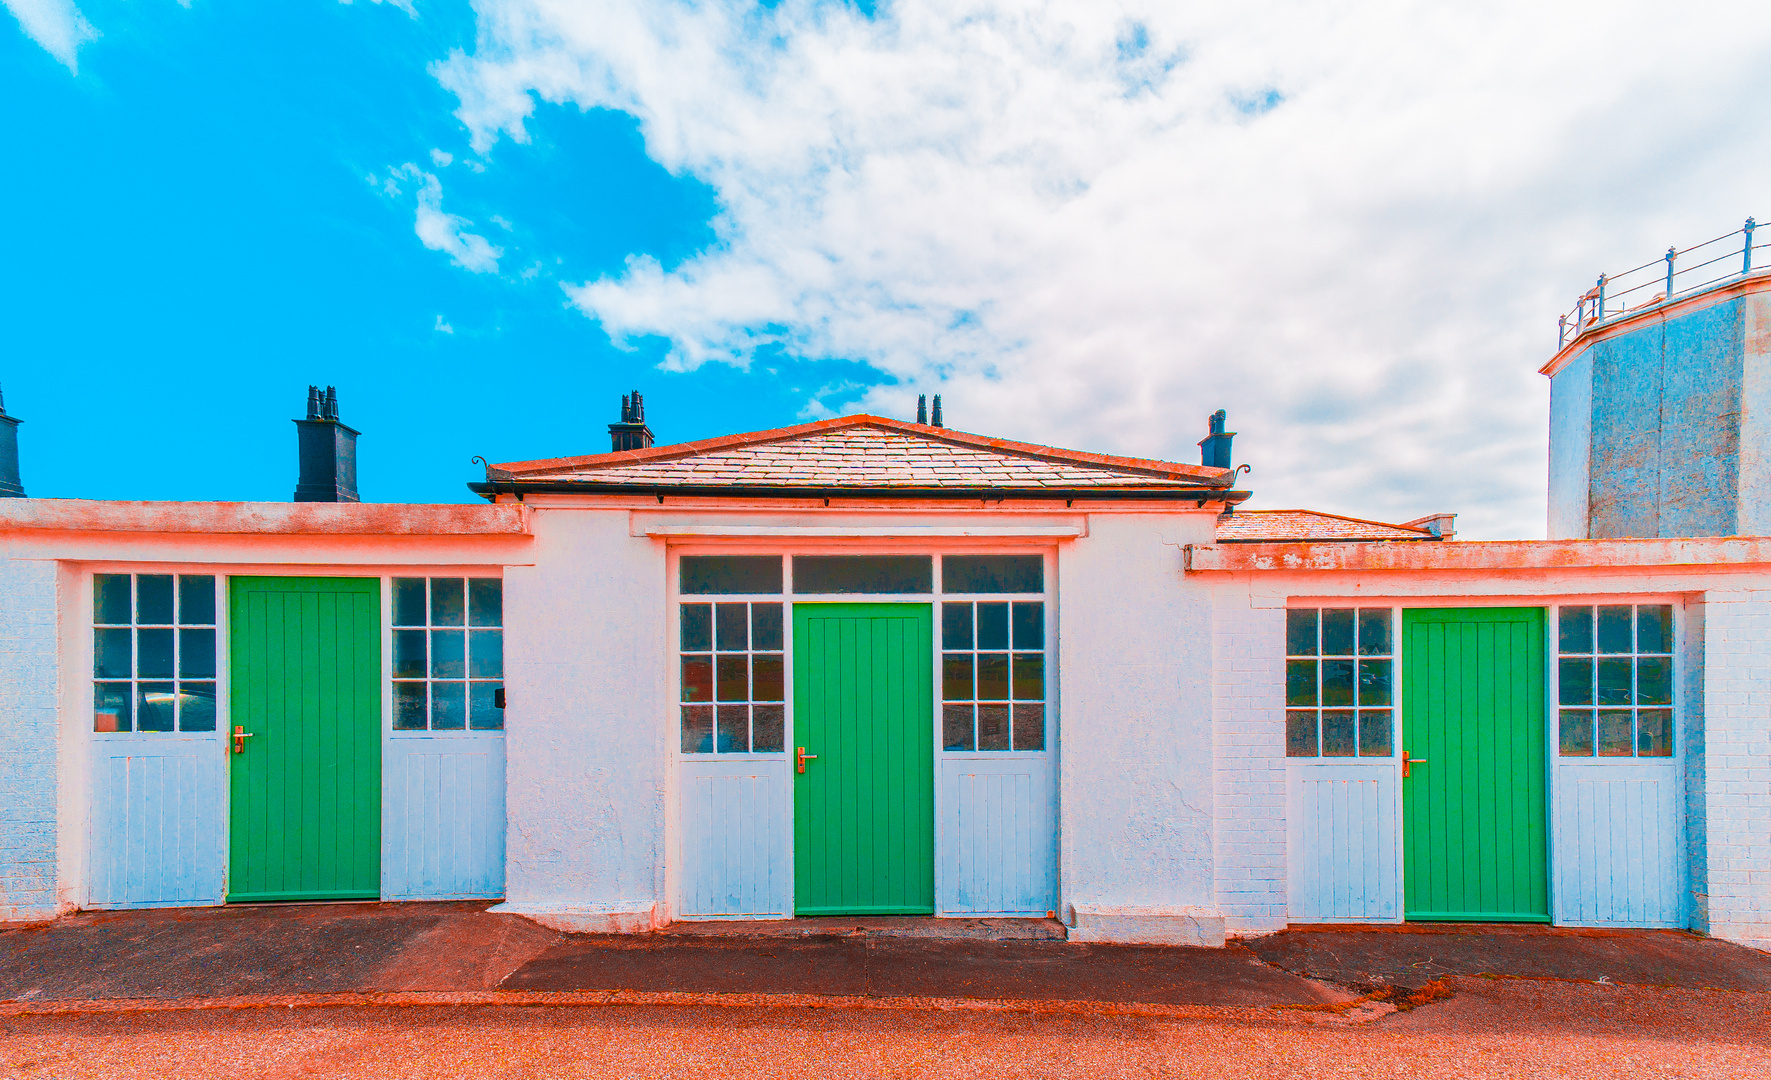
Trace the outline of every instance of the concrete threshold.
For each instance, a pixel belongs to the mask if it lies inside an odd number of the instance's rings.
[[[783,938],[850,937],[946,940],[1019,941],[1064,941],[1067,936],[1064,925],[1054,918],[942,918],[927,916],[832,916],[783,919],[687,920],[674,922],[656,933],[664,937],[729,938]]]

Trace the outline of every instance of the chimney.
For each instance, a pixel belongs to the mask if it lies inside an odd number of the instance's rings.
[[[1225,431],[1227,415],[1225,410],[1220,409],[1209,418],[1209,435],[1199,443],[1202,453],[1202,464],[1207,467],[1228,469],[1232,467],[1232,443],[1235,433]]]
[[[942,404],[942,395],[936,394],[933,398],[933,402],[932,417],[930,421],[931,426],[938,427],[944,427]]]
[[[293,498],[297,502],[358,502],[356,441],[360,433],[339,422],[336,389],[329,386],[322,395],[318,387],[309,385],[307,419],[295,420],[298,430],[299,477]]]
[[[927,406],[927,396],[919,394],[918,399],[916,419],[916,423],[926,425],[928,421]]]
[[[0,396],[0,498],[26,498],[20,476],[16,428],[22,420],[6,415],[3,396]]]
[[[1404,523],[1404,527],[1423,529],[1439,540],[1448,541],[1454,539],[1456,513],[1441,513],[1426,516]]]
[[[609,425],[612,449],[616,452],[649,448],[654,444],[654,435],[645,422],[642,396],[636,389],[630,396],[624,395],[622,399],[620,423]]]

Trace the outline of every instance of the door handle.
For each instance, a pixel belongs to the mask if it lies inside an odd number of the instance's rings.
[[[1413,759],[1409,757],[1407,752],[1404,750],[1401,755],[1402,773],[1402,778],[1408,778],[1411,772],[1410,765],[1426,763],[1426,759]]]
[[[806,762],[809,760],[816,760],[817,755],[806,753],[805,747],[802,746],[797,748],[797,771],[801,774],[805,773],[806,769]]]
[[[244,740],[253,737],[252,733],[246,732],[242,726],[236,726],[232,737],[234,741],[234,747],[233,752],[236,754],[243,754],[244,750]]]

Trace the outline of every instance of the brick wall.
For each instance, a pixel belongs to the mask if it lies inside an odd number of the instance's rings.
[[[1283,706],[1285,613],[1282,599],[1252,599],[1247,587],[1223,586],[1215,590],[1213,637],[1213,708],[1216,898],[1230,934],[1282,929],[1287,916],[1286,785]]]
[[[56,908],[57,810],[57,569],[54,561],[0,560],[0,920],[37,919],[52,917]]]
[[[1715,936],[1771,947],[1771,589],[1708,592],[1704,606],[1704,648],[1703,747],[1701,771],[1707,866],[1707,880],[1694,882],[1694,891],[1707,894],[1708,931]]]

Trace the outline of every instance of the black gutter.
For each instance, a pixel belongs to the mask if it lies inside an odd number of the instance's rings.
[[[652,496],[663,502],[666,497],[697,498],[874,499],[878,498],[1001,501],[1012,499],[1073,502],[1083,500],[1100,502],[1137,501],[1188,501],[1238,504],[1251,497],[1252,492],[1213,487],[1104,489],[1008,488],[873,488],[753,486],[669,486],[634,484],[487,481],[467,484],[471,491],[489,499],[498,494],[619,494]]]

